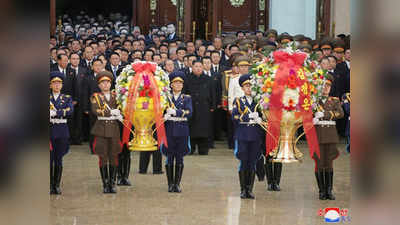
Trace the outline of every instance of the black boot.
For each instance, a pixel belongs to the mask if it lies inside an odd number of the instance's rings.
[[[319,199],[322,200],[326,200],[325,189],[325,183],[323,170],[317,170],[319,171],[315,172],[315,175],[317,182],[319,190]]]
[[[282,169],[282,163],[274,163],[274,182],[273,189],[274,191],[278,191],[282,190],[280,188],[280,181]]]
[[[51,196],[53,194],[55,194],[54,185],[55,184],[54,179],[54,167],[52,163],[51,162],[50,169],[50,192]]]
[[[246,193],[246,197],[250,199],[254,199],[255,197],[252,191],[253,189],[255,178],[255,171],[253,170],[249,170],[251,171],[247,171],[247,176]]]
[[[260,181],[264,181],[265,177],[264,159],[264,158],[262,155],[258,161],[257,160],[256,167],[256,174],[259,182]]]
[[[117,175],[117,185],[123,185],[123,176],[124,170],[123,172],[124,166],[123,164],[124,158],[122,155],[122,154],[121,152],[118,156],[118,160]]]
[[[272,168],[272,163],[267,160],[265,166],[266,175],[267,179],[267,190],[269,191],[273,191],[274,178]]]
[[[62,171],[63,167],[59,165],[56,165],[54,171],[54,194],[58,195],[61,194],[60,183],[61,183]]]
[[[333,186],[333,169],[327,169],[329,170],[325,170],[324,176],[325,174],[326,193],[325,194],[327,199],[331,200],[335,200],[335,197],[332,192]]]
[[[241,191],[240,194],[240,198],[244,199],[247,198],[246,195],[245,187],[246,183],[246,175],[247,171],[242,170],[240,171],[239,172],[239,178]]]
[[[175,167],[174,188],[175,186],[174,191],[175,192],[180,193],[181,191],[180,184],[182,176],[184,165],[182,164],[176,164]]]
[[[131,183],[128,178],[129,178],[131,164],[131,160],[130,155],[129,153],[125,158],[123,162],[123,172],[122,185],[127,186],[131,186]]]
[[[166,172],[168,184],[168,192],[174,192],[174,181],[173,177],[174,179],[173,172],[173,164],[171,163],[172,164],[165,165]]]
[[[110,193],[117,193],[116,186],[116,179],[117,167],[110,165],[109,166],[109,174],[110,172],[109,187]]]
[[[108,170],[107,166],[101,166],[100,169],[101,178],[103,183],[103,193],[110,193],[110,190],[108,184],[109,179]]]

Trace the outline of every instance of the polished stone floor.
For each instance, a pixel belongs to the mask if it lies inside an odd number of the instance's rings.
[[[308,157],[300,164],[284,164],[281,182],[282,192],[267,192],[265,182],[256,182],[254,192],[256,196],[256,200],[240,200],[239,195],[239,184],[237,170],[238,161],[233,157],[233,152],[225,148],[225,143],[216,143],[216,149],[212,149],[208,156],[193,155],[185,157],[185,167],[182,181],[183,193],[167,193],[167,182],[165,174],[159,175],[148,174],[144,175],[138,173],[138,153],[133,153],[132,168],[130,179],[134,186],[128,187],[119,187],[116,195],[102,194],[101,182],[97,157],[89,154],[88,146],[72,146],[69,154],[64,157],[64,173],[62,181],[63,194],[59,196],[50,196],[51,218],[51,224],[62,225],[112,225],[116,224],[149,225],[263,225],[271,224],[304,225],[325,224],[324,219],[317,214],[321,208],[331,207],[348,208],[350,212],[351,187],[350,178],[350,155],[344,152],[344,144],[339,145],[341,155],[335,162],[334,191],[337,201],[322,201],[318,200],[312,160]],[[307,156],[307,146],[300,143],[299,148]]]

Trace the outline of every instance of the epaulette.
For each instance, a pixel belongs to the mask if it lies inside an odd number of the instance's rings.
[[[65,97],[67,98],[71,98],[71,96],[66,94]]]
[[[96,92],[97,93],[94,93],[93,92],[92,97],[100,95],[100,93]]]
[[[191,98],[191,96],[186,94],[181,95],[184,96],[188,98]]]
[[[339,98],[337,97],[331,96],[328,98],[335,100],[339,100]]]

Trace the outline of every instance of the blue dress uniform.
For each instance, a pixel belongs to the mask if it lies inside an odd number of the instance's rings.
[[[248,115],[252,112],[256,112],[256,101],[249,102],[246,96],[241,96],[243,97],[235,98],[233,103],[232,118],[236,128],[235,135],[235,148],[234,155],[240,160],[239,171],[239,177],[241,189],[241,198],[254,198],[252,191],[254,183],[257,160],[260,158],[261,137],[262,131],[258,124]],[[250,74],[245,74],[240,77],[239,82],[240,86],[242,86],[250,81]]]
[[[183,157],[190,152],[190,141],[188,120],[192,114],[192,100],[190,96],[181,93],[177,98],[172,97],[171,108],[175,109],[176,114],[170,117],[166,117],[165,126],[168,144],[168,148],[161,146],[160,150],[167,158],[165,165],[167,174],[168,184],[168,192],[181,192],[180,185],[184,165],[183,162]],[[178,80],[183,82],[184,76],[184,72],[177,71],[170,74],[170,81],[173,82]],[[173,175],[174,159],[175,161],[175,178]]]
[[[50,142],[51,146],[50,151],[50,194],[61,194],[60,185],[62,174],[63,165],[62,161],[63,157],[69,150],[69,136],[70,138],[69,129],[67,123],[67,117],[71,116],[73,112],[73,107],[72,100],[71,96],[60,93],[56,99],[52,92],[50,95],[50,109],[56,112],[55,116],[50,117]],[[65,76],[60,72],[56,71],[50,73],[50,82],[53,82],[57,81],[62,82]]]

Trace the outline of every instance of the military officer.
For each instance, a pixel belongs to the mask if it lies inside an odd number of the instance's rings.
[[[251,82],[250,84],[251,74],[245,74],[240,77],[239,82],[245,95],[234,99],[232,114],[232,119],[236,125],[235,144],[235,148],[234,155],[240,160],[239,171],[239,178],[241,190],[240,197],[254,199],[255,197],[252,191],[254,183],[256,167],[256,163],[260,156],[261,140],[261,130],[258,124],[262,121],[260,116],[256,109],[256,104],[251,95]]]
[[[181,193],[180,183],[184,166],[183,161],[183,157],[190,152],[189,139],[189,127],[188,120],[192,114],[192,101],[189,95],[182,94],[185,73],[178,71],[174,71],[169,76],[173,96],[170,103],[170,107],[166,111],[164,118],[168,144],[168,148],[161,146],[160,151],[167,157],[165,165],[168,184],[168,192],[174,192]],[[173,172],[174,164],[175,160],[175,173]]]
[[[316,128],[317,135],[320,148],[320,159],[314,154],[313,158],[315,162],[315,174],[319,190],[319,199],[324,200],[328,199],[331,200],[335,200],[335,196],[332,194],[333,182],[333,160],[339,156],[339,152],[336,146],[339,140],[336,128],[336,124],[335,120],[342,118],[344,114],[339,98],[329,96],[331,85],[333,81],[333,76],[328,73],[323,92],[323,98],[318,103],[319,110],[314,115],[313,122]]]
[[[61,194],[60,184],[62,175],[63,165],[62,161],[63,157],[69,150],[69,136],[70,138],[69,129],[67,123],[67,117],[71,116],[73,112],[73,108],[72,99],[70,95],[61,94],[61,90],[63,85],[64,76],[62,72],[56,71],[50,72],[50,87],[51,91],[50,96],[50,142],[51,146],[50,151],[50,194]]]
[[[120,130],[118,120],[122,122],[122,117],[120,112],[117,108],[116,93],[110,90],[113,78],[112,72],[106,71],[101,71],[96,77],[101,92],[93,94],[90,99],[92,112],[97,118],[91,130],[91,134],[95,137],[93,146],[93,150],[99,157],[99,162],[100,172],[103,184],[103,193],[116,193],[116,177],[118,162],[118,155],[121,151],[120,138]]]

